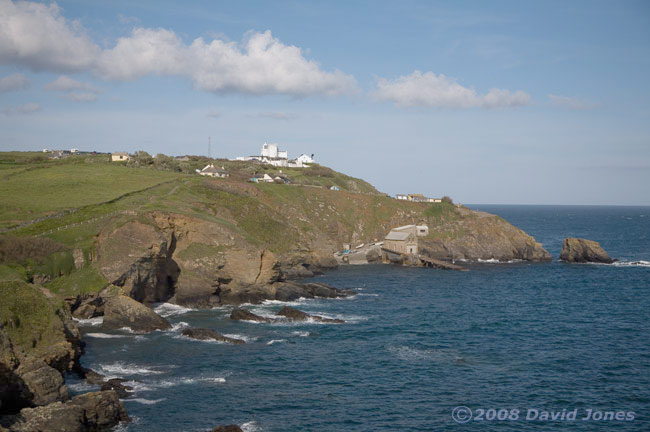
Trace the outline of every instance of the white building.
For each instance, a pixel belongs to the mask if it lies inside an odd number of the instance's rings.
[[[115,152],[111,154],[111,161],[115,162],[118,161],[126,161],[130,159],[131,159],[131,157],[128,153],[122,152]]]
[[[235,160],[242,161],[257,161],[261,163],[268,164],[277,167],[288,167],[299,168],[308,167],[310,163],[314,163],[313,158],[303,153],[298,159],[288,160],[288,152],[280,150],[277,144],[272,144],[264,143],[259,156],[236,157]]]
[[[271,159],[288,159],[288,152],[279,150],[278,144],[270,144],[264,143],[261,152],[261,156]]]

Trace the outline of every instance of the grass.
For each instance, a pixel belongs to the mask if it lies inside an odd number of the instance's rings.
[[[0,324],[8,333],[15,347],[21,348],[28,352],[42,353],[54,344],[64,340],[61,320],[57,314],[64,306],[61,301],[54,299],[49,299],[35,286],[19,281],[5,281],[0,283]]]
[[[108,282],[97,268],[93,265],[88,265],[77,271],[73,272],[68,275],[57,278],[46,284],[47,288],[54,293],[58,294],[65,297],[73,297],[79,294],[98,292],[107,286]]]
[[[10,176],[0,183],[0,227],[7,227],[23,221],[51,215],[63,211],[114,200],[122,195],[147,188],[177,178],[182,175],[172,172],[129,168],[106,164],[56,164],[37,169],[23,171]]]

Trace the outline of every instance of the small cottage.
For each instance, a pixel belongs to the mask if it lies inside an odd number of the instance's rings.
[[[203,168],[199,173],[200,175],[220,178],[224,178],[228,177],[229,174],[225,171],[224,167],[218,168],[217,168],[213,166],[215,165],[211,164]]]
[[[115,152],[111,154],[111,161],[116,162],[123,161],[127,161],[132,158],[131,157],[128,153],[124,152]]]

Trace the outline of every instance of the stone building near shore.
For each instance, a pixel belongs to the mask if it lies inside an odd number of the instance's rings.
[[[418,254],[418,246],[417,237],[413,231],[402,231],[392,230],[385,238],[383,248],[402,254]]]

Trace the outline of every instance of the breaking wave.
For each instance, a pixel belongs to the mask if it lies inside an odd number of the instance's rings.
[[[108,339],[115,338],[126,338],[130,336],[125,335],[112,334],[100,333],[86,333],[85,336],[96,338]]]
[[[167,371],[159,370],[163,367],[157,366],[142,366],[130,363],[118,362],[108,364],[101,364],[99,367],[102,372],[106,375],[112,375],[118,377],[136,375],[155,375],[164,373]]]
[[[97,317],[88,319],[81,319],[73,318],[73,320],[79,324],[81,326],[98,326],[102,324],[103,322],[103,316],[99,316],[101,317]]]
[[[269,341],[265,344],[270,345],[272,345],[276,343],[282,343],[288,341],[285,339],[274,339]]]
[[[163,317],[167,317],[181,315],[191,311],[196,310],[189,308],[169,303],[162,303],[155,306],[153,310],[159,315]]]
[[[610,265],[618,267],[650,267],[650,261],[641,260],[638,260],[634,261],[618,261],[611,264]]]
[[[124,401],[129,402],[134,402],[142,404],[151,405],[156,404],[162,401],[166,400],[166,398],[156,399],[135,398],[131,398],[133,399],[124,399]]]

